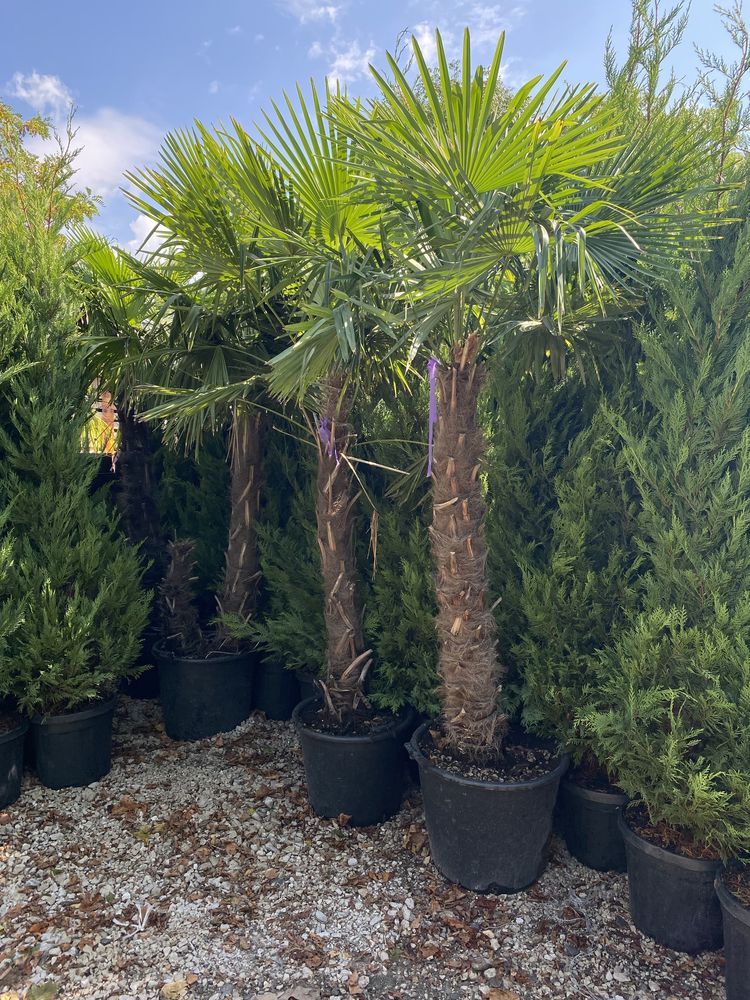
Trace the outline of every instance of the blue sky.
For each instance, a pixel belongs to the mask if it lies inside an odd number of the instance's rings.
[[[77,107],[80,182],[93,188],[104,200],[98,228],[134,249],[149,229],[119,194],[123,170],[152,161],[165,131],[190,125],[196,117],[209,124],[235,116],[249,127],[267,102],[300,79],[339,77],[353,93],[372,94],[367,63],[383,64],[384,50],[392,49],[399,33],[408,28],[429,46],[434,27],[439,26],[450,48],[458,45],[464,25],[469,24],[478,59],[491,53],[500,30],[506,30],[506,75],[512,85],[569,60],[568,79],[601,82],[603,46],[610,26],[622,52],[630,19],[630,0],[512,0],[506,3],[473,0],[214,0],[208,3],[131,0],[126,5],[79,0],[73,5],[41,0],[0,0],[0,97],[25,114],[41,112],[61,122],[71,101]],[[692,78],[696,61],[692,43],[727,53],[730,48],[711,0],[693,0],[691,24],[675,63],[677,72]]]

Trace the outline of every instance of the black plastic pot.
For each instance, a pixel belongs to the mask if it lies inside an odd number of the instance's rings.
[[[274,661],[265,661],[257,663],[255,669],[253,700],[253,708],[264,712],[267,718],[275,720],[287,720],[291,718],[294,709],[300,700],[300,687],[295,672]]]
[[[693,953],[721,948],[723,935],[721,911],[713,883],[722,865],[719,861],[689,858],[651,844],[631,830],[622,811],[618,821],[626,849],[631,918],[638,929],[661,944],[678,951]]]
[[[116,698],[112,698],[85,710],[52,716],[35,716],[31,721],[35,767],[39,779],[46,787],[54,789],[84,786],[96,781],[108,773],[111,767],[112,723]]]
[[[424,723],[415,732],[407,748],[411,756],[419,764],[425,816],[432,858],[436,866],[448,879],[474,891],[518,892],[537,880],[546,863],[546,847],[551,832],[553,811],[560,781],[569,765],[569,758],[565,755],[548,775],[525,782],[510,783],[492,782],[465,778],[432,764],[422,752],[420,743],[430,723]]]
[[[626,871],[625,843],[619,828],[619,810],[627,804],[627,796],[622,792],[589,789],[576,783],[573,777],[567,775],[560,785],[559,803],[561,827],[570,853],[589,868],[604,871]]]
[[[318,732],[304,723],[305,714],[320,703],[318,698],[310,698],[303,701],[294,709],[293,718],[303,752],[309,800],[316,815],[330,818],[348,815],[352,826],[367,826],[376,824],[395,814],[400,809],[405,777],[405,758],[404,741],[413,717],[410,711],[386,730],[367,736],[348,736]]]
[[[726,991],[726,1000],[750,1000],[750,909],[744,906],[727,888],[720,873],[715,879],[715,889],[722,913],[723,921]]]
[[[25,738],[29,725],[28,721],[19,721],[18,725],[13,729],[0,735],[0,809],[17,801],[20,794],[23,772],[24,750]]]
[[[196,659],[175,657],[156,646],[154,651],[158,661],[161,705],[167,734],[174,740],[199,740],[233,729],[248,717],[252,709],[253,659],[247,654],[216,655],[212,657]]]

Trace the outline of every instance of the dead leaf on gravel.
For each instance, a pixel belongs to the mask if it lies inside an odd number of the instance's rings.
[[[347,827],[350,823],[352,816],[342,812],[338,815],[337,820],[339,826],[343,828]]]
[[[185,980],[188,986],[191,986],[195,984],[199,981],[199,976],[195,973],[188,973]]]
[[[20,1000],[19,994],[15,992],[4,992],[0,994],[0,1000]]]
[[[52,1000],[56,997],[58,992],[56,982],[48,981],[42,984],[31,986],[27,991],[24,1000]]]
[[[188,983],[184,980],[176,980],[163,984],[161,991],[161,996],[167,1000],[178,1000],[186,994],[188,990]]]
[[[515,992],[502,989],[492,988],[488,995],[489,1000],[521,1000],[520,996]]]

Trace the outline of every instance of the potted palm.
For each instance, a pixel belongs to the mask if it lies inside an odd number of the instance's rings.
[[[411,357],[426,353],[434,389],[431,475],[433,490],[432,551],[435,564],[442,717],[416,731],[409,748],[419,763],[433,860],[446,876],[472,889],[519,890],[540,874],[558,784],[569,762],[509,731],[502,704],[495,621],[487,600],[485,512],[481,473],[485,446],[476,408],[485,378],[486,353],[511,330],[536,340],[538,349],[561,363],[567,344],[580,338],[597,314],[628,299],[652,252],[665,254],[677,235],[698,228],[687,212],[678,226],[673,210],[691,181],[702,143],[696,129],[674,129],[669,146],[647,134],[628,144],[618,135],[616,115],[588,86],[552,96],[562,68],[545,82],[531,81],[498,110],[502,38],[488,69],[473,71],[467,31],[459,80],[454,82],[439,33],[436,37],[438,68],[435,80],[415,40],[414,57],[425,100],[420,100],[394,58],[388,58],[393,82],[374,72],[381,93],[369,113],[343,105],[340,113],[357,148],[363,177],[388,210],[387,228],[400,252],[391,274],[402,282],[398,299],[406,310]],[[524,294],[533,281],[539,301],[532,309]],[[638,228],[637,243],[627,226]]]
[[[411,720],[410,711],[395,713],[377,709],[366,696],[374,657],[364,638],[364,611],[356,562],[355,535],[361,481],[356,473],[354,403],[356,386],[367,386],[371,391],[398,366],[385,363],[391,342],[380,290],[373,280],[383,266],[379,205],[352,196],[359,172],[355,145],[341,132],[333,109],[344,99],[327,88],[323,101],[313,84],[310,103],[298,92],[299,109],[288,99],[286,116],[276,107],[262,132],[270,157],[299,202],[302,227],[285,233],[292,246],[290,265],[302,269],[307,281],[297,292],[297,322],[292,325],[293,345],[270,360],[270,391],[284,401],[294,400],[312,409],[316,461],[315,510],[326,641],[324,670],[318,681],[321,696],[303,700],[293,713],[304,755],[308,792],[313,809],[322,816],[347,815],[354,825],[368,825],[391,816],[400,806],[404,775],[403,741]]]
[[[224,572],[216,597],[216,612],[209,622],[203,621],[186,644],[178,633],[165,634],[166,643],[156,645],[166,731],[176,739],[200,739],[234,727],[249,715],[252,705],[253,649],[243,647],[234,624],[246,622],[254,614],[259,578],[257,523],[263,487],[263,456],[267,425],[257,380],[280,322],[277,311],[285,306],[273,267],[254,269],[248,265],[257,255],[257,237],[241,242],[241,207],[227,195],[212,164],[220,148],[217,138],[200,129],[196,133],[170,135],[165,142],[157,167],[129,174],[131,202],[155,223],[159,245],[148,260],[126,257],[143,293],[156,304],[147,320],[148,344],[138,357],[139,395],[144,402],[142,418],[161,422],[167,443],[198,449],[205,433],[227,428],[230,473],[229,522]],[[265,191],[283,198],[270,175],[264,177]],[[171,575],[185,567],[167,569]]]
[[[3,502],[10,506],[6,525],[12,532],[13,562],[2,580],[2,601],[23,603],[23,614],[0,662],[0,697],[9,698],[31,722],[35,764],[39,779],[50,788],[89,784],[110,770],[112,721],[119,680],[135,674],[141,636],[149,614],[150,594],[140,586],[143,570],[137,553],[120,535],[116,516],[109,512],[102,496],[91,495],[90,486],[97,473],[97,458],[82,452],[83,431],[90,418],[90,401],[70,373],[76,369],[75,358],[57,356],[58,366],[67,368],[67,375],[58,374],[52,364],[46,385],[15,378],[5,389],[12,400],[11,421],[1,434],[4,463],[1,486]]]

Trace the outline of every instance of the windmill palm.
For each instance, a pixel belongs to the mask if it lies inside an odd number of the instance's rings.
[[[388,239],[399,250],[384,281],[398,283],[395,299],[407,321],[403,342],[412,361],[425,354],[435,386],[432,548],[436,566],[437,619],[444,725],[450,745],[461,753],[478,758],[496,753],[507,726],[499,701],[501,669],[496,654],[496,625],[487,601],[485,510],[480,474],[485,447],[476,409],[485,376],[484,360],[493,346],[517,334],[561,364],[570,342],[585,344],[591,324],[633,301],[648,278],[647,269],[684,239],[698,234],[703,220],[677,212],[692,189],[703,147],[696,129],[672,132],[669,143],[658,142],[652,133],[627,141],[620,135],[614,110],[589,87],[569,87],[556,94],[562,67],[544,82],[539,77],[522,86],[498,113],[502,37],[488,69],[472,69],[469,33],[465,32],[459,80],[453,80],[439,32],[436,36],[438,72],[435,80],[415,39],[413,49],[421,97],[389,56],[390,80],[372,70],[381,94],[367,111],[342,102],[335,109],[339,131],[350,137],[359,171],[358,198],[384,204]],[[291,363],[337,344],[330,327],[325,340],[306,329],[291,354],[274,362],[277,392],[305,378],[304,365]]]
[[[271,168],[284,178],[300,212],[297,218],[279,221],[269,216],[253,193],[256,164],[253,143],[235,122],[233,135],[227,135],[231,155],[221,174],[226,188],[243,195],[262,231],[261,245],[266,254],[279,256],[298,278],[294,291],[295,321],[286,327],[295,342],[271,359],[270,389],[284,402],[293,400],[316,412],[313,427],[317,457],[316,502],[317,535],[325,600],[324,613],[327,635],[327,672],[322,684],[328,711],[340,723],[360,705],[371,663],[371,650],[365,648],[362,623],[363,611],[357,581],[354,529],[359,494],[353,452],[356,436],[350,413],[356,386],[373,386],[384,374],[381,364],[394,340],[382,321],[387,315],[379,304],[380,286],[374,279],[383,273],[380,205],[352,196],[359,173],[352,142],[339,129],[331,108],[344,98],[327,87],[322,97],[313,83],[309,98],[298,88],[295,101],[286,95],[283,109],[275,104],[259,130]],[[290,381],[286,376],[288,369],[296,374]]]
[[[224,646],[230,641],[225,619],[248,619],[254,610],[259,572],[256,528],[262,488],[262,460],[266,430],[264,385],[260,377],[283,327],[286,304],[283,278],[270,260],[258,261],[258,229],[248,216],[244,201],[223,188],[220,176],[226,150],[218,135],[198,125],[192,132],[176,132],[166,138],[157,166],[129,174],[131,202],[152,220],[160,236],[158,247],[147,261],[128,259],[143,289],[159,304],[150,323],[161,332],[144,355],[149,383],[141,389],[152,399],[146,417],[164,422],[168,433],[188,447],[198,447],[205,431],[229,424],[230,516],[224,576],[217,599],[220,621],[217,640]],[[257,155],[254,161],[253,198],[261,203],[265,214],[280,224],[293,209],[281,181]]]

